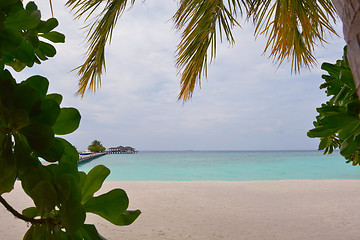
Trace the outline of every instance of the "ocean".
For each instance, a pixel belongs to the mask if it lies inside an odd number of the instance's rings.
[[[88,162],[79,164],[79,170],[87,172],[95,166],[100,164],[104,165],[110,169],[111,173],[105,181],[246,181],[269,180],[289,180],[293,179],[302,180],[345,179],[360,179],[360,167],[345,163],[345,159],[337,151],[330,155],[324,155],[319,151],[202,151],[158,152],[140,152],[136,154],[111,154],[100,157]]]

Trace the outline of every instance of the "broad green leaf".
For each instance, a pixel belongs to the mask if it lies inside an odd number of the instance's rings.
[[[54,188],[52,183],[48,180],[43,180],[37,184],[31,189],[30,194],[30,195],[34,202],[36,207],[39,209],[41,216],[42,214],[51,212],[55,207],[57,203],[57,194],[55,188]]]
[[[65,35],[55,31],[50,31],[52,32],[41,34],[38,35],[49,40],[52,42],[57,43],[64,43],[65,41]]]
[[[319,112],[322,116],[326,116],[335,115],[341,113],[345,113],[345,109],[344,107],[336,106],[332,106],[322,105],[322,107],[318,108],[316,108],[317,112]]]
[[[74,169],[74,167],[67,163],[64,163],[60,164],[52,164],[45,166],[45,167],[51,174],[56,185],[60,184],[60,183],[61,182],[65,182],[61,184],[68,184],[68,182],[73,181],[70,183],[74,185],[75,186],[70,189],[79,189],[75,191],[79,191],[74,198],[79,201],[81,200],[81,195],[80,197],[81,192],[80,188],[78,186],[78,174],[77,169]],[[74,177],[75,178],[69,178],[68,175],[70,175]],[[67,197],[65,196],[64,200]],[[60,196],[58,197],[62,197],[64,196]]]
[[[64,139],[60,138],[57,138],[61,140],[64,145],[64,153],[59,162],[60,165],[65,164],[67,164],[72,167],[73,170],[77,172],[78,161],[79,159],[79,154],[74,146]]]
[[[360,125],[360,120],[359,122],[355,122],[344,125],[344,127],[339,131],[338,135],[340,139],[345,139],[349,137],[354,135],[359,129]]]
[[[39,10],[29,11],[31,10],[21,10],[23,11],[18,11],[17,13],[9,15],[5,23],[5,26],[10,29],[23,30],[28,30],[36,27],[40,22],[41,15]]]
[[[54,235],[54,240],[74,240],[69,237],[71,236],[67,236],[69,235],[61,230],[58,231],[55,231],[53,235]]]
[[[52,129],[52,128],[45,124],[35,122],[35,123],[32,124],[26,127],[21,129],[20,132],[25,136],[27,140],[29,145],[37,152],[41,152],[49,148],[53,145],[54,141],[54,133]]]
[[[350,138],[345,139],[341,146],[340,150],[340,154],[346,158],[347,159],[356,151],[358,147],[358,143],[355,141],[354,141],[353,137],[348,137]]]
[[[0,9],[2,9],[6,7],[14,4],[18,2],[18,0],[1,0],[0,3]]]
[[[359,119],[358,117],[354,117],[346,114],[335,114],[337,115],[333,115],[327,116],[322,119],[321,118],[321,122],[324,127],[332,129],[337,128],[342,128],[342,127],[350,124],[359,123]]]
[[[34,49],[34,53],[35,53],[37,57],[43,61],[48,60],[48,58],[38,47]]]
[[[13,78],[8,70],[2,70],[4,71],[0,71],[0,97],[3,98],[7,97],[12,95],[14,91],[16,86],[16,82],[14,78]]]
[[[90,212],[98,215],[102,217],[112,223],[119,226],[124,225],[130,224],[140,214],[139,210],[132,212],[126,212],[129,202],[128,198],[124,190],[120,189],[114,189],[109,192],[101,195],[97,197],[90,198],[85,205],[86,212]]]
[[[86,177],[86,173],[82,171],[80,171],[78,172],[79,180],[79,186],[81,190],[85,182]]]
[[[65,147],[63,143],[59,138],[55,138],[54,141],[53,145],[49,148],[43,151],[39,152],[37,152],[40,157],[49,162],[56,162],[60,160],[64,153],[64,149]]]
[[[311,138],[320,137],[327,137],[332,135],[336,133],[339,129],[329,129],[322,126],[321,126],[314,128],[308,131],[307,136]]]
[[[346,85],[351,89],[355,89],[356,88],[355,85],[352,73],[350,70],[344,70],[340,71],[339,79]]]
[[[17,169],[15,164],[15,160],[13,158],[9,159],[6,159],[2,157],[0,157],[0,168],[1,166],[0,173],[0,195],[4,193],[12,191],[13,188],[17,177]]]
[[[331,76],[336,77],[334,78],[338,78],[340,72],[342,68],[341,67],[330,63],[325,62],[321,65],[321,69],[327,71],[330,75]]]
[[[10,135],[6,135],[0,134],[0,148],[1,146],[0,153],[0,195],[6,192],[10,192],[14,187],[14,184],[16,180],[17,176],[17,169],[14,157],[12,151],[12,144]]]
[[[31,226],[27,232],[25,234],[23,240],[33,240],[33,236],[32,236],[34,229],[34,225],[31,225]]]
[[[60,105],[62,101],[62,95],[54,93],[46,95],[45,99],[46,98],[47,99],[51,99],[57,102],[58,105]]]
[[[86,176],[84,183],[82,186],[81,192],[82,194],[82,198],[81,202],[84,203],[90,198],[94,195],[94,193],[98,191],[101,187],[103,183],[106,178],[110,173],[110,170],[106,167],[102,165],[97,165],[99,166],[96,166],[92,169],[89,172]]]
[[[56,121],[60,113],[60,108],[58,104],[55,100],[49,99],[45,99],[41,101],[41,104],[36,115],[31,118],[32,123],[33,122],[37,122],[45,124],[49,126],[52,126]]]
[[[18,60],[22,62],[28,64],[26,65],[30,67],[34,64],[35,58],[34,53],[34,49],[32,45],[28,42],[25,40],[23,40],[18,48],[12,51],[11,52],[12,55]]]
[[[16,108],[23,109],[27,112],[30,113],[35,104],[40,102],[41,100],[41,96],[39,92],[34,88],[28,85],[24,84],[20,85],[16,88],[13,96]]]
[[[41,33],[47,33],[54,29],[54,28],[58,26],[59,23],[58,23],[57,19],[53,18],[52,18],[48,19],[48,20],[44,22],[44,21],[40,23],[38,31]]]
[[[37,6],[34,2],[31,2],[27,3],[27,4],[25,8],[26,10],[35,11],[33,10],[38,10]]]
[[[70,200],[78,202],[81,200],[80,188],[79,188],[76,177],[71,174],[68,173],[64,173],[55,178],[55,183],[59,194],[58,195],[59,200],[62,202]],[[58,168],[57,170],[62,170],[62,168]]]
[[[28,33],[27,41],[33,46],[34,50],[35,53],[35,50],[38,46],[39,45],[39,41],[38,34],[34,32],[29,32],[31,33]]]
[[[46,231],[45,227],[44,225],[36,224],[35,226],[34,224],[34,229],[32,235],[32,239],[35,240],[48,240],[50,236],[49,235],[50,231]]]
[[[35,207],[31,207],[27,208],[22,211],[22,215],[23,215],[29,218],[34,218],[41,215],[39,210]]]
[[[84,223],[86,216],[85,210],[83,205],[76,201],[65,201],[65,202],[60,210],[61,221],[67,232],[74,233],[82,227]]]
[[[59,135],[63,135],[68,134],[76,130],[79,126],[81,117],[80,114],[77,109],[73,108],[61,108],[60,113],[56,122],[55,123],[52,127],[54,131],[55,134]]]
[[[86,224],[84,224],[80,230],[82,235],[84,239],[89,240],[107,240],[101,236],[98,232],[94,225]]]
[[[15,60],[11,62],[7,62],[6,65],[10,66],[17,72],[19,72],[23,70],[26,66],[26,64],[22,62],[19,61],[19,60]]]
[[[72,240],[84,240],[83,233],[82,235],[81,229],[80,227],[80,229],[76,230],[78,231],[72,232],[67,231],[67,233],[68,237]]]
[[[359,153],[357,150],[353,155],[353,160],[352,158],[353,164],[351,165],[356,166],[358,163],[359,165]]]
[[[331,137],[326,137],[322,138],[319,145],[318,150],[322,150],[329,146],[329,144],[330,146],[332,142]]]
[[[48,57],[52,57],[55,56],[56,52],[56,50],[51,44],[41,41],[40,40],[38,47],[38,48],[44,55]]]
[[[360,102],[358,98],[353,101],[352,101],[346,105],[346,110],[348,114],[355,117],[359,117],[360,109]],[[359,121],[360,123],[360,120]]]
[[[8,52],[13,50],[19,47],[23,39],[22,35],[17,31],[10,29],[5,29],[1,31],[0,32],[0,49],[5,52]]]
[[[24,83],[34,88],[39,91],[40,95],[44,98],[48,90],[49,82],[47,79],[47,78],[37,75],[33,76],[32,76],[25,80]]]
[[[40,165],[35,167],[30,166],[27,170],[20,178],[23,190],[29,195],[30,195],[32,190],[38,183],[46,180],[47,181],[51,181],[52,177],[50,173],[44,166]]]
[[[22,177],[27,173],[29,169],[40,167],[41,165],[40,161],[32,156],[32,151],[28,145],[27,144],[26,138],[22,135],[18,134],[14,135],[15,139],[14,154],[14,156],[18,170],[18,174],[21,181]]]
[[[118,217],[116,220],[116,223],[114,223],[115,225],[120,226],[126,226],[132,224],[137,218],[141,213],[141,211],[139,210],[135,210],[133,211],[126,211],[119,216]]]

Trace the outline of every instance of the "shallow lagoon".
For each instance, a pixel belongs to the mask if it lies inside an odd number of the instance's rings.
[[[325,179],[360,179],[360,171],[359,166],[354,167],[350,164],[346,164],[339,152],[335,152],[331,155],[324,155],[318,151],[205,151],[186,151],[182,152],[140,152],[136,154],[118,154],[106,155],[88,162],[79,164],[79,170],[87,172],[96,165],[102,164],[110,168],[111,173],[107,181],[216,181],[244,181],[267,180],[310,179],[316,180]]]

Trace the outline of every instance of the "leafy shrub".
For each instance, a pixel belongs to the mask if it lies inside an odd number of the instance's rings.
[[[21,0],[9,0],[0,2],[0,175],[0,202],[17,217],[31,223],[31,226],[25,235],[23,239],[102,239],[94,225],[85,224],[86,213],[90,212],[98,215],[118,226],[131,224],[140,214],[140,210],[132,211],[127,211],[129,200],[124,190],[116,189],[96,197],[93,196],[101,187],[103,182],[111,171],[104,166],[100,165],[93,168],[89,173],[79,172],[77,167],[79,156],[75,148],[66,140],[54,135],[65,135],[74,131],[78,128],[81,116],[75,108],[66,108],[60,107],[62,96],[55,93],[47,94],[49,82],[45,77],[35,75],[18,84],[6,67],[10,66],[16,71],[20,71],[27,66],[31,67],[35,63],[39,64],[56,54],[55,48],[50,44],[40,39],[45,39],[55,43],[65,41],[64,35],[52,30],[59,24],[55,18],[51,18],[45,21],[41,20],[41,14],[34,2],[29,2],[24,9]],[[12,190],[16,179],[20,179],[22,187],[26,194],[32,198],[34,206],[23,210],[21,214],[12,208],[1,195]],[[44,160],[49,164],[43,165],[39,158]]]
[[[322,104],[320,108],[317,108],[318,115],[313,123],[315,127],[308,132],[308,136],[312,138],[320,138],[319,150],[324,150],[324,154],[328,153],[331,154],[335,148],[339,148],[342,156],[346,159],[349,164],[351,161],[354,166],[359,164],[360,144],[360,122],[359,118],[360,108],[360,103],[357,95],[352,73],[346,55],[347,48],[345,46],[343,58],[341,60],[337,60],[335,64],[325,63],[322,64],[321,68],[329,73],[321,76],[326,81],[319,87],[322,89],[326,89],[327,96],[332,97],[327,102]]]

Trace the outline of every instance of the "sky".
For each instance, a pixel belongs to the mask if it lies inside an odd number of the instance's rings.
[[[177,1],[161,0],[136,1],[132,8],[126,11],[118,21],[111,43],[106,49],[106,72],[102,78],[102,86],[94,93],[87,92],[83,98],[76,96],[78,75],[72,70],[82,64],[86,48],[86,33],[82,28],[84,24],[83,20],[75,20],[69,9],[63,6],[64,1],[54,1],[54,16],[61,22],[56,30],[66,35],[66,44],[55,44],[58,53],[55,57],[32,68],[13,74],[18,81],[24,80],[32,75],[42,75],[50,80],[49,93],[59,93],[63,95],[62,107],[75,107],[80,111],[82,118],[78,130],[71,134],[62,136],[76,146],[79,151],[86,149],[94,139],[101,141],[104,147],[131,146],[141,151],[148,150],[316,150],[319,140],[307,138],[306,132],[313,127],[312,123],[317,115],[316,110],[327,99],[324,91],[318,88],[322,82],[321,75],[326,73],[319,68],[323,61],[332,63],[341,58],[345,43],[342,37],[327,36],[328,44],[315,48],[315,56],[319,63],[317,67],[310,70],[302,69],[300,75],[292,75],[290,63],[285,63],[279,68],[263,52],[267,40],[262,37],[254,38],[254,26],[240,19],[242,27],[235,30],[235,46],[230,46],[226,41],[218,45],[216,58],[208,68],[208,77],[203,79],[201,87],[195,89],[192,99],[184,103],[176,99],[180,90],[180,77],[175,66],[176,49],[181,33],[175,30],[171,18],[177,7]],[[36,1],[44,19],[51,17],[48,1]],[[342,27],[339,23],[336,27],[338,34],[342,35]]]

